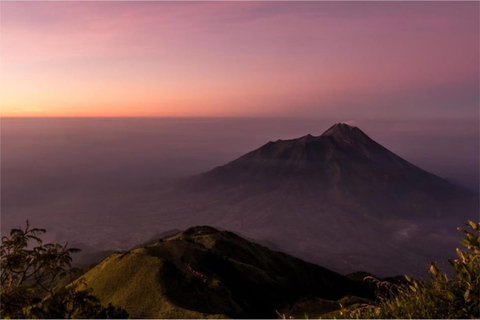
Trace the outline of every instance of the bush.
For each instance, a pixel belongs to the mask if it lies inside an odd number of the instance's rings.
[[[74,248],[67,248],[67,245],[53,244],[44,244],[39,236],[45,233],[44,229],[31,229],[27,220],[26,229],[12,229],[9,236],[2,237],[1,252],[1,318],[127,318],[128,314],[125,310],[108,305],[105,309],[91,293],[91,289],[79,289],[80,282],[73,282],[73,274],[74,270],[71,266],[71,254],[81,251]],[[67,279],[68,286],[57,285],[61,279]],[[36,242],[36,246],[31,246],[30,241]]]
[[[479,297],[480,252],[479,248],[480,238],[480,225],[468,220],[468,230],[457,228],[467,237],[460,242],[467,249],[461,250],[456,248],[457,259],[448,259],[454,270],[452,278],[440,271],[433,262],[430,267],[430,279],[423,281],[418,281],[406,276],[407,283],[398,285],[373,279],[379,290],[378,298],[380,302],[373,304],[365,304],[346,310],[342,310],[342,315],[347,318],[458,318],[480,318]],[[371,280],[371,276],[366,278]]]

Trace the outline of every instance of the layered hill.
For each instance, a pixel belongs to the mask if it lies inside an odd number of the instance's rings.
[[[273,251],[261,245],[246,240],[231,232],[217,230],[210,227],[194,227],[170,237],[163,238],[154,243],[127,252],[112,255],[85,274],[82,278],[89,287],[93,288],[93,294],[106,304],[110,302],[126,309],[132,318],[277,318],[276,310],[282,310],[302,299],[315,299],[323,301],[327,307],[324,312],[330,312],[336,300],[350,296],[369,298],[372,293],[347,278],[326,269],[283,253]]]

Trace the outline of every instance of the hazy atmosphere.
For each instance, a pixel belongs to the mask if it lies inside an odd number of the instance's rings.
[[[2,116],[276,116],[352,118],[379,117],[425,118],[438,117],[478,117],[478,97],[479,41],[478,2],[279,2],[1,2]]]
[[[357,318],[479,318],[480,248],[479,200],[480,158],[480,2],[467,1],[0,1],[1,264],[1,318],[282,318]]]
[[[342,119],[251,118],[4,118],[2,122],[2,232],[23,225],[27,218],[35,225],[49,229],[49,238],[58,241],[74,241],[84,245],[93,245],[98,250],[114,250],[127,249],[139,242],[149,240],[154,234],[181,227],[183,223],[170,223],[163,211],[165,204],[156,196],[161,189],[183,178],[205,172],[224,164],[270,141],[296,138],[309,134],[317,136]],[[479,170],[479,141],[478,119],[460,120],[456,119],[412,121],[386,120],[348,121],[361,128],[372,138],[408,161],[447,180],[478,192]],[[139,215],[158,209],[159,222],[146,230]]]

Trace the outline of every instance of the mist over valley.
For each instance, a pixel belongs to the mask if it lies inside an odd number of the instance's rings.
[[[29,218],[30,223],[47,229],[52,241],[68,242],[84,249],[83,259],[93,259],[95,252],[110,252],[128,249],[171,229],[183,229],[198,225],[209,225],[233,231],[250,239],[344,273],[363,270],[386,275],[420,271],[428,259],[444,260],[456,245],[455,227],[463,223],[469,212],[452,212],[438,220],[433,213],[417,214],[414,218],[394,212],[383,212],[381,220],[372,213],[354,214],[346,209],[340,210],[318,195],[314,185],[307,191],[297,188],[298,195],[293,194],[288,183],[268,187],[270,192],[257,190],[247,194],[223,187],[200,193],[178,187],[197,175],[225,164],[271,141],[294,139],[311,134],[318,137],[335,123],[341,121],[337,119],[305,120],[300,119],[204,118],[179,119],[171,118],[135,118],[25,119],[2,119],[2,232],[21,225]],[[470,120],[380,121],[364,120],[347,122],[358,127],[374,140],[409,162],[474,193],[478,191],[478,121]],[[392,242],[376,246],[370,245],[387,234],[392,237]],[[274,181],[266,175],[264,183]],[[371,202],[378,200],[373,193]],[[419,247],[419,242],[430,244]]]

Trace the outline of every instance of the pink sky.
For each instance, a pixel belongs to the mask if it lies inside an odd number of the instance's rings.
[[[479,93],[479,2],[167,2],[0,2],[1,7],[1,115],[7,116],[273,116],[365,118],[380,117],[478,117]]]

